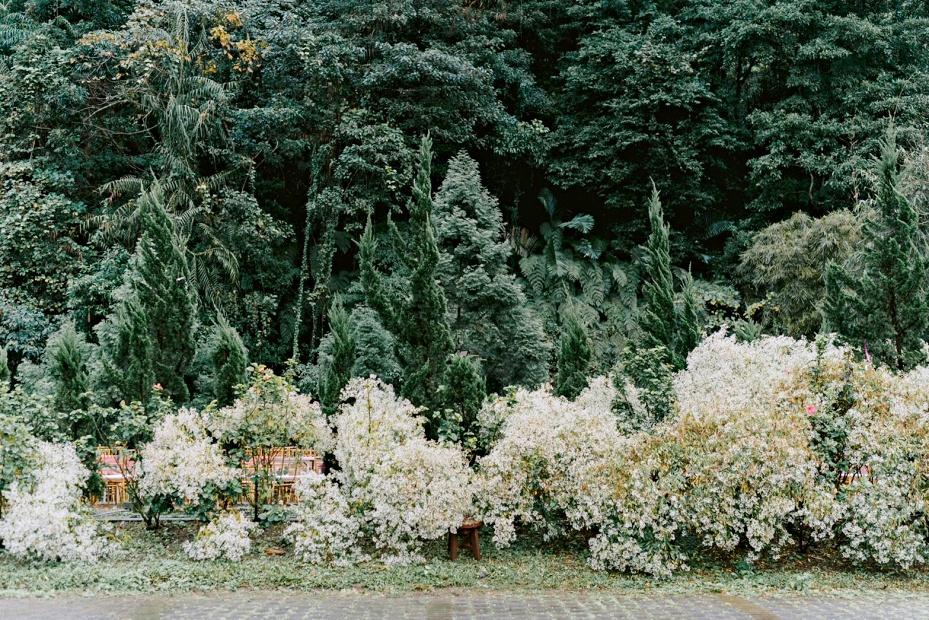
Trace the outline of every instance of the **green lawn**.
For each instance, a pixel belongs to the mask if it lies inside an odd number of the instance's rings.
[[[140,525],[123,525],[113,531],[125,549],[118,557],[96,564],[28,564],[0,554],[0,596],[50,595],[56,593],[136,593],[249,589],[290,589],[301,590],[354,588],[386,592],[398,592],[449,588],[510,590],[593,590],[754,593],[780,591],[831,591],[870,589],[929,590],[929,573],[892,574],[848,569],[826,555],[751,569],[724,561],[698,567],[667,580],[592,571],[585,565],[580,548],[541,549],[543,543],[498,550],[484,537],[482,561],[476,563],[465,551],[456,563],[445,559],[443,543],[437,542],[426,548],[427,564],[392,568],[375,561],[348,568],[322,568],[299,563],[289,554],[271,558],[264,553],[268,547],[284,547],[278,530],[270,530],[257,540],[251,555],[239,562],[195,562],[185,558],[179,545],[191,532],[187,526],[167,524],[157,533],[146,532]]]

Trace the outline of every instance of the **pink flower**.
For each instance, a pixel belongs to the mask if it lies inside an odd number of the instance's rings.
[[[811,405],[806,405],[805,410],[808,416],[812,416],[816,414],[817,410],[816,406],[811,404]]]

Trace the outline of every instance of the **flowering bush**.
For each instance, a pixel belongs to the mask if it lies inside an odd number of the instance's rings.
[[[679,543],[690,536],[705,546],[728,552],[741,548],[750,560],[764,553],[774,556],[793,541],[798,530],[813,541],[829,536],[840,512],[831,485],[820,475],[817,456],[807,442],[808,428],[800,416],[781,418],[778,412],[759,410],[728,418],[684,416],[659,429],[655,435],[637,435],[621,470],[616,472],[614,495],[608,521],[591,543],[592,563],[595,567],[643,571],[664,576],[686,565],[687,559]]]
[[[494,541],[503,546],[514,540],[516,523],[534,526],[547,537],[561,533],[566,526],[584,530],[602,522],[614,470],[625,449],[626,440],[619,432],[610,407],[616,392],[608,378],[593,379],[574,402],[555,396],[549,385],[534,391],[519,389],[503,397],[488,400],[479,416],[481,424],[494,430],[488,434],[499,437],[490,452],[479,460],[475,495],[481,518],[494,528]]]
[[[218,409],[209,407],[203,412],[204,423],[211,435],[225,445],[257,449],[263,447],[297,446],[325,452],[331,448],[332,440],[331,432],[323,417],[320,405],[307,395],[299,394],[288,380],[275,374],[272,370],[260,365],[254,365],[248,369],[252,378],[250,385],[241,393],[232,405]]]
[[[17,558],[47,561],[94,561],[107,554],[111,549],[98,524],[81,503],[81,486],[90,473],[82,464],[73,445],[40,442],[36,444],[35,461],[35,474],[31,484],[23,480],[15,482],[5,491],[4,496],[7,506],[0,524],[0,536],[7,551]]]
[[[168,415],[155,427],[153,440],[141,448],[140,455],[138,491],[144,497],[165,496],[196,504],[209,486],[221,487],[235,480],[239,473],[227,465],[221,448],[207,432],[202,415],[194,409],[182,408],[175,414]]]
[[[311,471],[296,482],[295,490],[299,503],[294,515],[294,521],[284,532],[285,537],[293,541],[295,557],[314,564],[333,565],[349,565],[362,558],[358,550],[360,531],[360,522],[350,511],[348,503],[338,487],[328,477]]]
[[[705,339],[688,357],[687,368],[675,377],[674,384],[677,407],[680,413],[685,415],[704,416],[709,414],[736,415],[774,406],[780,397],[783,384],[796,373],[813,366],[818,354],[815,346],[807,342],[785,337],[765,337],[749,342],[738,342],[734,336],[728,336],[722,330]],[[844,356],[844,350],[828,345],[819,355],[825,359],[838,360]]]
[[[455,529],[470,512],[472,494],[469,468],[462,449],[425,439],[419,409],[396,396],[392,388],[373,378],[352,380],[344,389],[340,400],[344,403],[335,419],[337,434],[335,454],[341,468],[337,475],[351,508],[359,513],[363,530],[371,535],[376,546],[386,553],[388,562],[407,563],[419,559],[418,552],[421,540],[438,538]]]
[[[247,554],[251,547],[250,531],[258,525],[247,519],[239,511],[226,511],[218,514],[208,523],[199,530],[194,540],[184,543],[183,547],[185,552],[192,560],[204,560],[227,559],[233,561],[238,561]]]
[[[249,370],[252,382],[240,394],[232,405],[219,409],[208,407],[203,414],[205,425],[211,436],[221,443],[229,462],[246,472],[251,488],[245,495],[253,510],[253,518],[257,520],[261,514],[261,509],[272,501],[274,481],[279,474],[278,469],[283,448],[290,446],[312,449],[322,453],[331,449],[332,435],[319,404],[306,395],[297,393],[296,389],[286,378],[275,375],[273,371],[261,365],[252,365]]]
[[[642,571],[662,575],[687,566],[681,540],[691,538],[705,546],[728,552],[742,549],[749,560],[765,553],[775,556],[799,534],[814,541],[830,536],[841,511],[828,478],[821,473],[821,457],[811,444],[810,422],[804,409],[785,405],[785,385],[797,372],[808,371],[817,359],[842,360],[844,352],[829,345],[818,350],[808,343],[777,337],[764,338],[743,344],[719,332],[703,341],[688,357],[688,367],[674,378],[678,412],[651,434],[632,437],[622,469],[615,472],[613,503],[606,523],[591,542],[591,561],[595,567]]]

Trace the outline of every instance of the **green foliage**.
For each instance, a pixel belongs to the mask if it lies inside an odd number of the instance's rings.
[[[613,248],[601,239],[591,236],[596,222],[590,214],[579,214],[565,221],[552,192],[544,189],[538,197],[547,219],[541,226],[539,236],[530,235],[524,230],[515,242],[520,256],[519,267],[533,309],[542,319],[549,338],[557,341],[560,333],[560,316],[569,308],[591,334],[597,368],[604,372],[615,362],[624,347],[626,339],[635,327],[637,275],[634,267],[621,261],[611,252]]]
[[[154,360],[154,343],[149,332],[149,320],[147,314],[134,297],[129,296],[120,303],[114,314],[98,326],[98,337],[101,343],[101,372],[98,381],[110,392],[114,399],[127,402],[147,402],[155,383]]]
[[[410,206],[410,221],[408,235],[401,241],[406,247],[405,261],[408,274],[401,290],[388,291],[374,264],[376,245],[370,220],[360,244],[361,276],[367,303],[376,310],[388,328],[397,338],[403,374],[401,385],[402,394],[414,403],[432,408],[436,405],[436,393],[444,368],[445,360],[452,346],[445,294],[437,278],[439,255],[432,219],[433,208],[430,176],[432,153],[432,139],[427,136],[421,142],[419,163]]]
[[[234,400],[237,387],[245,382],[248,363],[248,352],[238,333],[224,318],[220,318],[214,328],[209,347],[209,358],[211,366],[212,386],[213,397],[221,406],[230,404]]]
[[[613,409],[617,416],[620,427],[627,431],[632,432],[648,429],[665,419],[672,413],[674,395],[673,384],[674,369],[668,362],[668,351],[663,347],[645,348],[630,346],[625,350],[621,362],[613,372],[613,382],[618,394],[613,404]]]
[[[11,374],[8,361],[8,355],[6,346],[0,347],[0,392],[6,391],[10,388]]]
[[[441,439],[463,445],[468,451],[473,452],[477,449],[479,432],[477,418],[487,394],[486,381],[479,360],[465,353],[455,353],[449,357],[438,393],[438,399],[441,409],[441,421],[439,425],[438,434]]]
[[[121,302],[115,313],[98,330],[104,353],[105,380],[116,389],[116,400],[147,402],[154,383],[159,384],[171,398],[181,403],[190,397],[187,381],[188,370],[195,354],[196,302],[190,282],[184,250],[179,246],[171,221],[164,210],[162,188],[156,183],[139,199],[143,206],[143,234],[139,241],[123,286]]]
[[[872,216],[866,220],[861,234],[865,242],[853,260],[860,266],[860,270],[832,263],[827,274],[827,296],[824,308],[824,318],[828,328],[836,331],[845,341],[869,351],[878,360],[898,369],[908,368],[925,360],[923,345],[929,325],[929,253],[916,210],[899,189],[900,151],[896,142],[896,130],[890,127],[882,144],[877,166],[877,184]]]
[[[341,391],[352,376],[357,356],[357,345],[350,317],[342,305],[340,299],[336,297],[329,312],[330,330],[325,355],[321,354],[321,370],[317,393],[324,412],[328,417],[335,412]]]
[[[372,309],[366,306],[358,306],[351,311],[349,322],[352,328],[356,349],[356,357],[351,373],[353,377],[367,377],[373,374],[380,378],[387,383],[393,384],[399,380],[402,372],[395,355],[396,341],[392,334],[384,328],[377,313]]]
[[[563,330],[559,343],[557,363],[557,373],[555,379],[555,394],[571,399],[576,398],[586,386],[592,363],[592,353],[589,337],[583,325],[570,311],[563,319]]]
[[[0,498],[13,482],[22,482],[29,479],[35,438],[31,433],[29,427],[19,416],[19,412],[10,411],[9,407],[3,406],[0,412]],[[4,391],[0,396],[0,401],[5,405],[8,398],[8,392]],[[0,516],[2,516],[3,502],[0,502]]]
[[[847,210],[839,210],[815,220],[804,213],[796,213],[787,220],[770,225],[754,235],[750,245],[740,256],[740,272],[765,305],[764,321],[769,327],[789,335],[811,337],[820,329],[822,320],[821,307],[826,294],[825,275],[829,262],[846,263],[860,242],[862,226],[857,215]]]
[[[54,405],[57,411],[64,413],[87,408],[90,401],[90,378],[89,365],[92,352],[83,335],[77,332],[72,322],[65,322],[57,332],[50,337],[45,351],[44,368],[46,375],[53,385]]]
[[[150,402],[153,383],[175,400],[202,403],[216,396],[209,367],[199,382],[191,376],[196,327],[226,316],[254,360],[282,369],[290,357],[306,362],[305,385],[317,393],[335,344],[326,316],[335,295],[342,295],[356,352],[350,365],[342,349],[338,378],[375,373],[418,402],[435,407],[448,353],[461,350],[478,357],[490,389],[548,381],[563,316],[570,311],[588,334],[592,373],[605,373],[633,350],[667,350],[671,365],[680,368],[703,323],[755,338],[764,330],[811,337],[819,328],[826,262],[834,260],[849,277],[831,287],[862,304],[832,304],[847,340],[889,359],[883,344],[905,329],[902,347],[912,358],[926,325],[886,326],[890,313],[865,311],[880,303],[853,292],[865,272],[876,286],[882,276],[862,263],[874,233],[860,233],[877,211],[848,212],[875,176],[865,165],[891,116],[908,144],[915,144],[910,176],[903,170],[897,187],[925,220],[925,103],[929,90],[929,5],[919,2],[830,0],[623,2],[528,0],[512,3],[425,0],[394,5],[356,0],[203,0],[155,4],[133,0],[15,0],[0,7],[0,339],[17,382],[41,358],[49,336],[68,319],[100,349],[87,364],[94,403]],[[642,215],[651,175],[666,198],[660,226]],[[151,175],[159,179],[162,224],[148,223]],[[426,130],[436,138],[436,176],[418,148]],[[651,222],[655,254],[635,248]],[[371,222],[367,245],[354,246],[368,215]],[[431,181],[444,179],[431,206]],[[30,381],[45,390],[47,376]]]
[[[675,302],[675,290],[671,264],[669,240],[669,227],[664,221],[658,190],[654,186],[648,206],[648,213],[652,231],[642,253],[643,284],[642,289],[644,307],[638,323],[642,333],[642,346],[647,349],[661,348],[668,353],[668,361],[676,370],[686,366],[686,355],[697,345],[701,330],[698,313],[696,294],[692,277],[688,272],[681,278],[682,288],[682,303],[679,308]]]
[[[517,384],[536,387],[548,378],[549,346],[541,324],[527,304],[526,296],[506,263],[512,250],[503,237],[503,222],[497,199],[482,186],[478,165],[466,152],[460,152],[451,160],[444,180],[435,196],[435,225],[440,254],[439,274],[447,297],[455,346],[485,360],[485,366],[492,389]]]

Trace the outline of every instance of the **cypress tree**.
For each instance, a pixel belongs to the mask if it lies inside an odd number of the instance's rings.
[[[368,305],[377,311],[388,328],[397,336],[403,373],[401,393],[414,403],[435,409],[437,389],[440,383],[446,359],[452,347],[445,294],[437,278],[439,255],[432,219],[431,172],[432,142],[428,135],[422,139],[419,154],[419,164],[414,182],[410,207],[409,233],[403,244],[408,254],[409,276],[401,287],[388,291],[374,265],[377,246],[369,218],[360,246],[361,278]]]
[[[575,399],[587,385],[588,375],[591,369],[592,357],[591,343],[584,327],[572,312],[568,311],[563,318],[562,327],[562,332],[559,345],[555,386],[555,393],[570,399]]]
[[[926,360],[921,348],[929,326],[929,256],[916,209],[901,192],[899,179],[901,152],[897,145],[895,129],[891,126],[882,141],[880,155],[877,161],[877,186],[872,216],[866,220],[863,230],[864,243],[860,252],[852,260],[862,268],[854,271],[832,263],[827,272],[827,295],[824,307],[824,318],[827,329],[834,330],[844,340],[854,345],[867,348],[877,360],[899,369],[906,369]]]
[[[651,231],[646,244],[643,248],[642,263],[644,275],[642,289],[644,308],[639,318],[641,341],[635,346],[646,349],[663,348],[667,353],[667,361],[676,369],[684,368],[688,354],[698,343],[701,330],[698,317],[696,296],[692,277],[689,272],[681,277],[682,289],[682,303],[679,309],[675,303],[675,290],[670,256],[669,227],[664,220],[659,194],[653,182],[648,208]]]
[[[528,307],[524,292],[507,263],[512,251],[504,236],[503,220],[497,199],[482,186],[478,164],[463,150],[451,160],[444,180],[435,196],[435,226],[441,255],[439,273],[449,304],[451,325],[456,347],[477,355],[485,362],[488,379],[493,390],[516,384],[535,386],[548,379],[550,348],[540,321]]]
[[[89,356],[89,346],[82,335],[78,333],[72,321],[67,321],[48,341],[45,354],[45,367],[47,374],[53,385],[54,405],[57,411],[64,413],[85,409],[89,404],[88,393],[90,389],[90,377],[88,368]]]
[[[154,345],[149,332],[149,323],[148,316],[135,297],[130,294],[121,301],[114,314],[103,323],[98,330],[103,354],[102,358],[106,383],[115,390],[115,399],[130,402],[148,403],[155,382],[154,361]]]
[[[394,336],[383,326],[377,313],[369,307],[362,305],[354,308],[350,314],[349,321],[356,347],[356,355],[351,374],[352,377],[366,377],[373,374],[379,377],[385,382],[393,384],[400,379],[402,372],[395,354],[396,344]]]
[[[187,375],[196,350],[196,297],[190,281],[185,253],[175,234],[173,225],[163,206],[163,192],[157,182],[138,198],[142,221],[142,235],[137,245],[121,292],[122,300],[114,316],[106,322],[112,325],[101,328],[101,342],[105,343],[109,381],[119,390],[118,398],[147,401],[153,383],[159,383],[166,394],[178,402],[186,401],[190,396],[187,384]],[[142,382],[148,377],[153,378],[146,388]],[[127,371],[130,376],[124,378],[119,376]]]
[[[220,317],[214,329],[209,355],[210,364],[212,368],[212,389],[214,399],[222,406],[230,404],[235,400],[236,392],[236,387],[244,383],[248,364],[248,352],[239,334],[224,318]]]
[[[674,290],[669,247],[669,226],[664,222],[659,193],[653,182],[651,197],[648,204],[648,214],[651,230],[646,244],[643,249],[642,263],[645,274],[642,290],[645,307],[640,317],[639,323],[643,336],[643,344],[648,348],[662,346],[670,352],[674,350]]]
[[[339,394],[351,377],[356,358],[356,342],[349,315],[342,305],[340,298],[336,297],[333,302],[329,311],[330,332],[327,338],[328,342],[320,357],[321,371],[317,393],[326,416],[334,413],[338,402]]]

